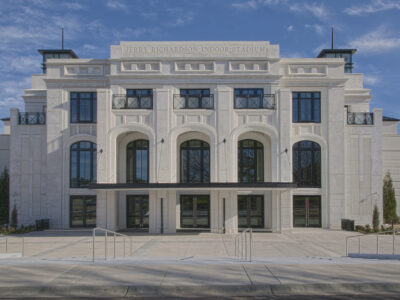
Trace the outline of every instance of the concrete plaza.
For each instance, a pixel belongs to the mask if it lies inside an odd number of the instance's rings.
[[[127,233],[133,240],[131,257],[129,238],[125,240],[125,257],[123,238],[116,238],[115,259],[113,237],[108,237],[107,260],[105,260],[104,236],[98,236],[95,243],[96,261],[92,264],[93,239],[90,231],[48,231],[26,234],[24,240],[24,257],[10,257],[0,260],[1,272],[8,275],[0,278],[0,297],[42,297],[58,295],[64,297],[123,297],[127,296],[158,297],[162,296],[181,297],[195,296],[199,297],[268,296],[290,295],[385,294],[387,299],[400,293],[400,260],[361,259],[345,257],[345,238],[356,234],[351,232],[331,231],[318,229],[312,230],[292,230],[281,234],[263,233],[253,233],[253,258],[251,263],[234,257],[234,244],[232,236],[207,233],[179,233],[175,235],[152,235]],[[362,243],[364,253],[376,251],[376,237],[364,237]],[[380,237],[380,253],[389,253],[393,247],[389,236]],[[7,245],[9,253],[19,253],[20,239],[10,238]],[[350,252],[358,250],[358,243],[356,238],[349,246]],[[396,239],[397,253],[400,253],[400,236]],[[0,240],[0,252],[4,253],[4,240]]]

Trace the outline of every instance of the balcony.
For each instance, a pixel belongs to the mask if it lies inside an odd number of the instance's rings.
[[[373,113],[367,112],[348,112],[347,117],[347,124],[350,125],[372,125],[374,124],[373,119]]]
[[[46,123],[46,116],[45,112],[21,112],[23,113],[19,113],[19,122],[17,122],[21,125],[45,125]]]
[[[208,96],[202,95],[186,95],[174,94],[173,103],[175,109],[214,109],[214,95],[212,94],[206,95]]]
[[[274,94],[265,94],[263,95],[250,95],[246,96],[240,95],[235,95],[234,104],[234,108],[237,109],[271,109],[271,110],[275,109],[275,99]]]
[[[112,109],[152,109],[153,107],[153,97],[148,95],[149,96],[128,96],[125,94],[115,94],[117,95],[113,95],[112,104]]]

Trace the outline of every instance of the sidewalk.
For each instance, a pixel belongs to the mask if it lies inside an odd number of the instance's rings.
[[[26,239],[26,256],[22,258],[11,257],[0,259],[1,273],[6,276],[0,276],[0,297],[20,298],[25,297],[90,297],[95,298],[108,297],[112,298],[125,297],[224,297],[280,297],[286,295],[364,295],[365,297],[380,294],[382,299],[397,297],[400,293],[400,260],[382,260],[344,257],[344,238],[352,233],[319,230],[280,234],[254,234],[254,256],[251,263],[233,258],[234,246],[230,237],[216,234],[176,235],[144,235],[134,236],[134,255],[122,257],[121,240],[116,249],[117,259],[113,259],[113,246],[108,249],[108,260],[104,260],[104,237],[100,237],[96,244],[96,262],[91,262],[91,237],[86,234],[58,234],[54,232],[35,233]],[[389,250],[390,243],[382,240],[382,251]],[[8,246],[13,250],[18,250],[18,242]],[[365,249],[374,249],[373,239],[371,241]]]
[[[0,297],[46,297],[55,295],[65,297],[105,297],[146,296],[159,297],[163,296],[182,297],[193,295],[200,297],[221,297],[240,296],[297,295],[380,294],[400,295],[400,261],[385,261],[344,258],[277,259],[271,258],[269,262],[256,258],[252,264],[223,259],[205,259],[183,258],[179,260],[143,258],[122,259],[92,263],[86,262],[57,261],[53,260],[11,259],[1,265],[2,273],[8,275],[0,277]]]

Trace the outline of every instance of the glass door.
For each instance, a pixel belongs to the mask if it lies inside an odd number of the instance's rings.
[[[127,228],[140,228],[147,229],[149,226],[149,203],[147,195],[139,195],[141,196],[133,195],[127,195]]]
[[[96,196],[70,196],[70,227],[96,227]]]
[[[293,227],[321,227],[321,196],[293,196]]]
[[[264,228],[264,197],[261,195],[242,195],[238,197],[238,227],[241,228]]]
[[[208,195],[181,195],[181,228],[210,228],[210,200]]]

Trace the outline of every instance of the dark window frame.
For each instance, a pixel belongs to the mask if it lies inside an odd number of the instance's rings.
[[[85,141],[79,141],[72,144],[71,143],[70,150],[70,188],[87,188],[89,184],[94,183],[95,183],[94,177],[95,173],[95,166],[96,168],[96,173],[97,171],[97,144],[89,141],[83,140]],[[89,183],[85,184],[81,184],[80,181],[80,168],[81,170],[80,161],[80,152],[82,151],[89,151],[90,153],[90,179]],[[77,167],[76,165],[77,173],[77,184],[75,187],[73,184],[72,171],[72,158],[73,152],[77,152]],[[80,143],[82,142],[86,142],[90,143],[90,148],[80,148]],[[74,149],[72,147],[77,144],[78,144],[78,148]],[[94,153],[96,153],[96,159],[94,159]],[[96,180],[97,178],[97,173],[96,175]]]
[[[124,109],[141,109],[152,110],[153,108],[153,89],[127,89],[126,92],[126,100],[125,104],[126,108]],[[134,97],[138,98],[138,108],[129,108],[127,107],[128,103],[128,98],[131,98],[129,97]],[[151,101],[151,103],[150,107],[142,107],[142,97],[150,97]],[[149,94],[147,95],[142,95],[139,93],[144,91],[145,91]]]
[[[213,96],[210,89],[205,89],[199,88],[201,89],[180,89],[180,91],[179,96],[185,98],[185,105],[183,109],[214,109],[214,100],[213,102],[213,106],[209,108],[208,107],[204,107],[203,102],[203,97],[208,97],[213,98]],[[197,107],[190,107],[188,103],[190,97],[198,97],[199,99],[199,106]],[[191,92],[195,92],[193,91],[199,91],[200,93],[191,94]]]
[[[210,221],[211,215],[211,198],[209,194],[181,194],[180,197],[180,228],[186,228],[190,229],[197,228],[206,230],[211,229],[211,225]],[[190,227],[192,226],[182,226],[183,222],[182,223],[183,214],[182,207],[183,197],[188,197],[192,198],[193,204],[195,199],[196,199],[196,212],[197,210],[197,197],[208,197],[208,226],[198,226],[196,221],[196,226]],[[194,218],[193,219],[197,221],[197,215],[192,217]]]
[[[293,211],[292,213],[293,221],[292,219],[293,225],[293,227],[298,228],[321,228],[322,226],[322,199],[321,195],[293,195],[292,202]],[[295,219],[296,215],[295,206],[295,198],[299,198],[304,196],[305,200],[305,205],[304,210],[305,208],[305,225],[303,226],[295,225]],[[310,226],[309,223],[310,212],[309,205],[310,198],[318,199],[319,203],[319,224],[315,226]]]
[[[149,209],[148,213],[150,213],[149,200],[149,195],[147,194],[134,195],[130,194],[132,195],[126,195],[126,224],[127,228],[144,229],[149,230],[149,223],[147,227],[146,226],[140,227],[140,225],[133,225],[129,224],[129,201],[130,199],[134,199],[136,197],[141,197],[141,201],[143,202],[143,199],[147,198],[148,205]],[[143,222],[143,214],[141,214],[141,218]],[[149,222],[150,220],[150,215],[149,217]]]
[[[234,109],[263,109],[263,103],[264,89],[262,88],[234,88]],[[249,107],[248,101],[249,103],[249,98],[257,95],[261,96],[260,97],[260,101],[259,106],[258,108],[255,108]],[[237,107],[236,102],[236,98],[237,96],[247,98],[247,103],[246,107]],[[250,91],[254,92],[251,96]],[[247,93],[244,92],[247,91]]]
[[[190,139],[192,140],[187,140],[181,143],[180,148],[180,182],[183,183],[208,183],[210,182],[211,172],[211,152],[210,145],[206,142],[202,140],[196,139]],[[184,175],[182,171],[183,166],[182,165],[182,155],[183,151],[188,151],[188,158],[186,164],[186,169],[187,174],[189,174],[190,166],[190,150],[201,150],[200,159],[201,160],[200,165],[200,181],[189,181],[188,178],[184,181]],[[208,181],[205,181],[204,174],[204,152],[207,151],[208,149],[209,161],[209,167],[208,165],[209,172],[209,176]],[[189,146],[190,141],[191,142],[195,142],[193,141],[199,142],[201,143],[200,147]],[[185,144],[188,144],[188,146],[185,146]]]
[[[96,124],[97,122],[97,92],[76,92],[72,91],[74,92],[70,92],[70,123],[77,124],[77,123]],[[81,99],[80,94],[85,94],[83,93],[88,93],[91,95],[90,98],[90,105],[91,115],[90,120],[81,120],[80,107],[80,103]],[[77,107],[76,110],[77,117],[76,115],[76,121],[73,121],[73,115],[72,117],[73,109],[73,102],[76,102]],[[73,100],[73,94],[77,94],[77,98]]]
[[[299,91],[301,92],[294,91],[292,94],[292,123],[321,123],[321,91]],[[306,105],[304,101],[309,100],[311,101],[311,110],[310,115],[311,115],[310,119],[301,120],[301,115],[302,107]],[[315,108],[317,102],[319,107],[318,115],[315,115]],[[312,94],[310,98],[308,97],[302,98],[302,94],[308,94]],[[297,116],[295,110],[296,104],[297,102]],[[319,94],[319,96],[315,98],[315,94]]]
[[[264,147],[262,143],[256,140],[250,139],[243,139],[245,140],[240,140],[238,143],[238,182],[264,182],[264,177],[265,179],[264,172],[265,174],[264,165],[265,164],[264,157]],[[243,165],[244,151],[242,151],[246,149],[250,149],[253,150],[255,155],[254,154],[255,161],[254,166],[253,166],[255,171],[254,174],[255,180],[251,180],[245,181],[243,177],[244,177],[243,172]],[[258,161],[257,150],[262,150],[262,175],[260,180],[257,180],[259,174],[258,173]],[[253,142],[254,145],[252,147],[246,146],[244,146],[244,143],[249,141]]]
[[[292,161],[293,167],[292,171],[293,175],[293,181],[297,183],[299,187],[321,188],[322,176],[322,163],[321,146],[317,143],[313,141],[307,140],[303,140],[296,143],[292,145]],[[302,152],[311,152],[311,178],[302,178],[301,163],[301,156]],[[319,162],[315,160],[315,153],[319,152]],[[305,145],[305,143],[311,143],[311,147]],[[319,165],[319,170],[315,168]],[[295,161],[295,156],[297,157]],[[297,162],[297,165],[294,163]],[[297,170],[294,169],[297,168]]]
[[[149,183],[149,170],[149,163],[150,159],[149,154],[150,153],[149,148],[149,141],[144,139],[140,139],[132,141],[126,145],[126,183],[131,183],[135,184],[142,183]],[[147,180],[143,182],[137,181],[136,166],[137,166],[136,155],[136,151],[139,150],[147,150]],[[132,169],[133,167],[134,178],[131,180],[128,179],[129,168],[128,163],[128,151],[132,151],[134,156]],[[147,143],[147,147],[140,147],[136,145],[140,142],[145,142]]]
[[[250,228],[248,227],[255,228],[264,228],[265,226],[265,200],[264,195],[256,194],[255,195],[251,194],[252,195],[238,195],[237,199],[238,209],[238,228]],[[239,226],[239,202],[240,198],[245,198],[246,200],[247,221],[247,225],[243,226]],[[251,198],[256,198],[260,196],[262,205],[261,212],[262,212],[261,216],[257,215],[258,216],[252,216],[251,213],[251,204]],[[258,226],[251,226],[251,218],[253,217],[262,218],[262,225]]]
[[[83,228],[83,227],[87,228],[91,228],[96,227],[97,221],[97,212],[96,215],[96,224],[92,225],[88,225],[86,224],[87,206],[86,200],[89,199],[94,199],[96,203],[96,212],[97,210],[97,196],[95,195],[70,195],[70,207],[69,216],[70,228]],[[82,226],[78,225],[72,225],[72,210],[73,198],[82,198],[83,200],[83,224]]]

